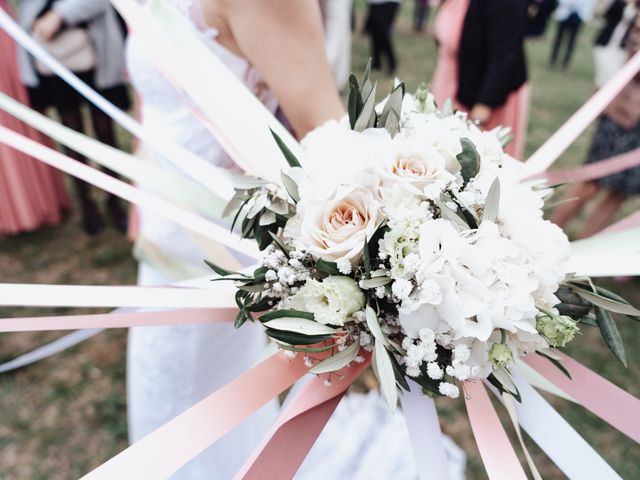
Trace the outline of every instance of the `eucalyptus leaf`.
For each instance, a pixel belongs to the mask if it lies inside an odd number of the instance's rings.
[[[244,202],[243,198],[236,194],[231,199],[227,204],[224,209],[222,213],[222,217],[225,218],[238,209]]]
[[[365,272],[364,273],[365,278],[370,278],[371,266],[369,250],[369,246],[367,241],[365,238],[363,249],[363,263]]]
[[[389,277],[385,276],[383,277],[379,277],[368,279],[364,279],[360,281],[360,287],[364,289],[373,289],[390,284],[393,280]]]
[[[267,206],[268,209],[276,214],[283,215],[287,215],[289,212],[289,205],[286,201],[282,200],[278,199],[280,200],[273,201],[270,205]]]
[[[354,129],[357,119],[363,107],[363,103],[361,95],[359,86],[355,75],[351,74],[349,78],[349,87],[348,108],[348,112],[351,129]]]
[[[509,372],[506,368],[502,367],[494,367],[492,373],[495,379],[499,382],[503,389],[503,391],[511,395],[515,398],[520,402],[521,398],[518,390]]]
[[[262,283],[260,284],[249,284],[241,285],[237,286],[238,289],[247,292],[252,293],[256,293],[263,292],[266,288],[266,284]]]
[[[596,320],[600,329],[603,339],[618,360],[626,367],[627,367],[626,353],[622,339],[616,324],[609,312],[603,308],[599,307],[595,307]]]
[[[467,230],[471,228],[469,224],[457,213],[446,205],[444,202],[436,200],[434,203],[440,210],[442,218],[450,221],[459,227],[460,229]]]
[[[629,305],[630,303],[622,297],[610,291],[598,286],[595,286],[596,291],[600,296],[604,297],[613,301],[617,301],[617,302]],[[640,316],[626,315],[630,318],[636,321],[640,321]]]
[[[386,118],[383,124],[384,127],[392,138],[400,132],[400,118],[396,113],[392,111]]]
[[[327,346],[321,347],[298,347],[283,343],[276,340],[276,344],[277,344],[279,348],[286,350],[295,352],[316,353],[321,353],[335,348],[335,344],[331,344]]]
[[[299,345],[311,345],[333,338],[329,335],[307,335],[294,332],[271,329],[267,328],[265,331],[266,335],[278,341],[296,346]]]
[[[583,288],[574,285],[573,289],[578,294],[595,305],[615,313],[634,316],[640,316],[640,310],[637,309],[629,304],[619,302],[591,292]]]
[[[462,138],[461,140],[462,152],[456,157],[461,167],[461,174],[463,178],[463,186],[466,186],[467,183],[478,174],[480,167],[480,157],[474,144],[468,138]]]
[[[272,211],[269,210],[264,213],[260,216],[259,223],[260,226],[268,226],[274,224],[276,221],[276,214]]]
[[[316,374],[320,374],[332,372],[340,370],[345,367],[357,357],[360,347],[360,342],[358,338],[357,340],[343,350],[338,352],[322,361],[309,370],[309,373]]]
[[[374,373],[375,372],[379,382],[381,391],[388,405],[392,412],[397,408],[398,397],[398,393],[396,385],[394,369],[384,344],[376,341],[373,356]]]
[[[539,350],[535,352],[538,354],[546,358],[555,366],[566,376],[570,379],[572,379],[571,375],[564,365],[563,365],[561,361],[561,357],[558,356],[550,350]]]
[[[290,258],[290,254],[286,247],[281,238],[272,232],[269,232],[269,234],[276,245],[288,259]]]
[[[270,128],[271,133],[275,140],[279,148],[283,154],[289,166],[294,167],[300,167],[301,165],[297,158],[279,136]]]
[[[410,391],[410,387],[408,383],[404,373],[396,358],[393,353],[388,351],[388,355],[392,364],[397,384],[399,384],[405,391]]]
[[[382,277],[388,276],[388,271],[383,269],[378,269],[372,272],[371,273],[371,278]]]
[[[283,172],[281,172],[281,176],[284,186],[292,200],[296,203],[300,200],[298,185],[290,176]]]
[[[269,321],[265,324],[269,329],[289,331],[311,336],[316,335],[332,335],[338,332],[333,328],[315,321],[302,318],[289,317],[291,318],[277,318]]]
[[[315,267],[318,271],[332,275],[340,275],[340,273],[335,262],[328,262],[324,260],[320,259],[315,263]]]
[[[379,322],[377,315],[371,306],[367,306],[365,310],[365,314],[367,325],[376,342],[380,343],[381,345],[386,346],[387,344],[387,340],[383,333],[381,328]]]
[[[260,321],[264,323],[275,319],[284,318],[303,318],[309,320],[314,320],[314,316],[313,313],[296,310],[275,310],[265,314],[260,317]]]
[[[254,218],[258,213],[264,209],[267,203],[267,195],[264,193],[260,193],[253,196],[253,202],[248,204],[248,211],[246,217],[250,219]]]
[[[224,277],[229,276],[233,276],[244,277],[246,280],[250,278],[241,273],[225,269],[208,260],[204,260],[204,263],[210,268],[217,274]]]
[[[375,118],[375,103],[376,85],[374,85],[371,91],[365,101],[362,110],[359,115],[354,126],[354,130],[358,132],[362,132],[370,126],[370,121],[372,117]]]
[[[404,83],[400,83],[390,94],[380,116],[380,121],[381,125],[388,129],[387,126],[387,121],[392,113],[395,117],[396,123],[398,123],[401,115],[402,106],[405,89]],[[392,132],[388,132],[393,136],[396,132]]]
[[[500,183],[497,177],[493,182],[488,192],[485,204],[484,209],[482,220],[485,221],[495,222],[497,219],[499,211],[500,197]]]
[[[234,327],[237,329],[241,327],[248,319],[248,317],[244,310],[239,310],[236,316],[234,323]]]

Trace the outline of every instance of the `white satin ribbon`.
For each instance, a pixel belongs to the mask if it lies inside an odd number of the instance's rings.
[[[257,246],[253,243],[245,241],[241,241],[239,236],[232,233],[226,229],[188,211],[176,206],[103,173],[91,167],[71,159],[56,151],[46,147],[7,128],[0,126],[0,141],[31,156],[117,196],[146,209],[181,226],[196,232],[252,258],[259,258]]]
[[[420,480],[449,480],[451,476],[444,446],[444,442],[434,400],[423,394],[419,385],[410,381],[411,392],[405,392],[401,398],[402,407],[419,475]]]
[[[535,442],[552,460],[570,480],[596,479],[601,480],[621,480],[621,478],[612,468],[568,423],[561,415],[550,406],[542,396],[538,393],[523,379],[518,374],[514,374],[513,378],[522,398],[522,403],[514,402],[519,423]]]
[[[207,289],[164,287],[111,286],[36,285],[32,284],[16,284],[0,283],[0,305],[4,306],[39,307],[85,307],[94,308],[107,307],[197,308],[237,308],[234,298],[235,288],[230,282],[210,282]]]
[[[0,9],[0,27],[22,47],[37,59],[46,65],[61,78],[125,129],[142,140],[151,148],[178,168],[210,190],[223,198],[231,198],[233,191],[224,170],[216,167],[182,146],[165,140],[161,133],[146,128],[108,101],[71,72],[41,46],[8,15],[4,10]]]

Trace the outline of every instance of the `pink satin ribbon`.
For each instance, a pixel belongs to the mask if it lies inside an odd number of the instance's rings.
[[[554,184],[574,182],[586,182],[598,179],[635,167],[640,166],[640,149],[636,149],[601,161],[573,169],[549,171],[532,176],[531,179],[544,178],[550,184]]]
[[[237,309],[222,308],[224,309],[194,309],[142,312],[62,316],[11,318],[0,319],[0,332],[40,331],[63,330],[71,330],[91,328],[123,328],[147,326],[176,325],[221,323],[233,322]]]
[[[248,417],[301,378],[307,370],[301,354],[291,361],[282,354],[278,353],[270,357],[205,399],[83,477],[88,480],[145,479],[168,478],[181,467],[219,439],[240,424]]]
[[[525,362],[592,412],[623,433],[640,443],[640,400],[631,395],[566,355],[558,352],[562,357],[562,362],[572,376],[571,380],[547,360],[538,355],[530,355],[525,358]]]
[[[577,111],[571,116],[569,120],[552,135],[527,161],[524,166],[524,179],[538,174],[548,169],[578,137],[605,109],[640,70],[640,50],[600,89]]]
[[[640,211],[637,211],[621,220],[608,227],[602,231],[597,234],[613,233],[622,231],[627,230],[633,228],[640,227]]]
[[[473,432],[486,470],[490,480],[527,480],[527,477],[521,465],[510,441],[493,407],[483,384],[479,381],[466,381],[463,386],[466,407]]]
[[[355,363],[339,372],[343,379],[333,379],[330,387],[324,384],[325,375],[315,378],[305,385],[296,397],[280,416],[271,430],[265,437],[262,443],[236,475],[235,480],[281,480],[292,479],[349,387],[369,365],[370,361],[359,364]]]

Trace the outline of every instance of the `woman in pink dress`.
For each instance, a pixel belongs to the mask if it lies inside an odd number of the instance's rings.
[[[516,158],[522,159],[526,133],[529,98],[526,63],[523,44],[526,25],[526,0],[445,0],[441,6],[435,21],[435,33],[439,48],[439,55],[431,91],[440,105],[450,98],[458,109],[469,112],[470,117],[479,122],[483,129],[489,130],[499,126],[511,127],[513,139],[505,151]]]
[[[58,224],[62,218],[62,211],[69,208],[69,204],[60,173],[54,169],[28,156],[14,150],[4,144],[0,144],[0,235],[12,235],[37,229],[45,225]],[[0,30],[0,56],[2,63],[0,70],[0,91],[14,98],[24,104],[28,103],[27,94],[19,78],[16,60],[16,46],[12,39],[2,30]],[[47,138],[4,112],[0,110],[0,124],[32,139],[44,144],[48,143]],[[0,9],[8,10],[7,0],[0,0]]]

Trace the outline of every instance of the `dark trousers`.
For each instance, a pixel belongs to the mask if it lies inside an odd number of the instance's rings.
[[[394,20],[397,12],[398,6],[398,2],[387,2],[378,4],[370,4],[366,26],[366,30],[371,39],[372,59],[372,68],[379,69],[382,65],[382,57],[387,57],[388,63],[388,69],[390,73],[394,72],[397,64],[391,38],[391,34]]]
[[[558,25],[550,63],[556,65],[565,36],[567,37],[566,47],[562,65],[566,69],[570,64],[575,45],[575,42],[581,26],[583,22],[576,13],[572,13],[568,18],[563,21],[558,23]]]
[[[423,32],[424,28],[429,16],[429,0],[415,0],[414,15],[414,31],[419,32]]]

